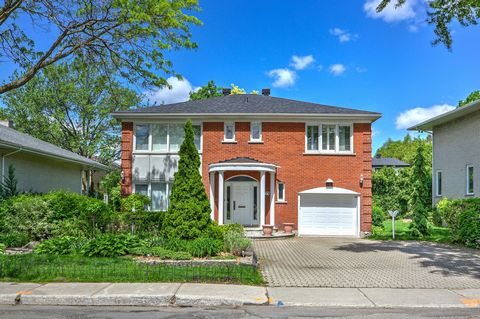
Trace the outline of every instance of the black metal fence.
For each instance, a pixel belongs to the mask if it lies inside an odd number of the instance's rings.
[[[261,276],[255,266],[227,263],[223,265],[203,265],[196,263],[178,265],[167,263],[149,264],[136,262],[130,259],[122,258],[102,258],[60,257],[29,255],[22,256],[6,256],[0,257],[0,281],[32,281],[43,282],[49,281],[92,282],[218,282],[227,283],[258,284],[262,283]]]

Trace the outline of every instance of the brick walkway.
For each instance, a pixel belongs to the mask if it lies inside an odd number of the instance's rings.
[[[357,239],[323,238],[296,238],[294,239],[258,240],[254,241],[254,248],[260,260],[263,275],[269,286],[322,287],[367,287],[400,288],[480,288],[480,252],[472,250],[431,243],[375,241]]]

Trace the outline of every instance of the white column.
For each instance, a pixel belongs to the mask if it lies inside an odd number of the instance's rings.
[[[213,172],[211,173],[210,174],[210,199],[211,215],[210,215],[212,220],[214,220],[214,207],[215,209],[214,200],[215,181],[215,173]]]
[[[276,192],[275,185],[275,173],[271,172],[270,175],[270,223],[271,225],[275,225],[275,190]]]
[[[260,226],[265,225],[265,173],[266,172],[262,171],[260,173],[260,198],[259,202],[260,206]]]
[[[220,170],[219,174],[218,189],[218,223],[219,225],[223,225],[223,217],[224,197],[224,172]]]

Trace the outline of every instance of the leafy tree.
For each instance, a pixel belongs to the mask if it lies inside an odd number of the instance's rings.
[[[222,96],[222,89],[217,87],[214,81],[210,80],[206,85],[201,87],[200,89],[195,92],[190,92],[190,100],[199,100],[214,97]]]
[[[178,170],[175,174],[170,199],[168,210],[166,211],[162,227],[162,232],[166,237],[171,238],[193,239],[199,237],[207,232],[212,224],[210,218],[211,209],[209,203],[199,170],[200,166],[200,158],[194,142],[194,134],[192,124],[189,119],[185,125],[185,138],[180,148]]]
[[[412,164],[414,160],[416,152],[419,146],[424,146],[422,147],[426,161],[425,160],[426,165],[430,167],[431,166],[432,152],[432,145],[431,136],[427,136],[426,138],[416,137],[418,138],[412,138],[408,133],[403,140],[394,141],[389,139],[376,151],[376,156],[397,158],[410,164]]]
[[[391,167],[385,167],[372,172],[372,193],[374,205],[380,208],[385,213],[389,210],[398,210],[402,215],[408,212],[408,201],[411,191],[409,186],[410,176],[410,168],[402,168],[397,171]]]
[[[201,87],[198,91],[194,92],[190,92],[190,100],[199,100],[214,97],[223,96],[222,89],[217,86],[212,79],[206,85]],[[239,87],[234,84],[231,84],[231,90],[230,95],[247,94],[246,90]],[[258,91],[254,90],[249,94],[258,94]]]
[[[119,157],[120,125],[110,116],[111,112],[125,110],[137,106],[142,99],[136,92],[124,87],[118,82],[102,74],[101,66],[85,64],[82,60],[77,60],[70,63],[64,63],[50,66],[44,69],[32,80],[21,88],[8,92],[1,96],[5,106],[0,112],[1,116],[13,120],[15,129],[26,133],[88,158],[95,158],[106,164],[110,163]]]
[[[429,184],[430,186],[429,174],[426,168],[424,155],[423,146],[419,146],[413,163],[411,179],[412,191],[409,205],[413,215],[413,219],[410,225],[410,230],[413,236],[420,237],[427,235],[429,231],[428,224],[428,208],[431,207],[430,200],[427,196],[429,193]]]
[[[17,187],[18,181],[15,175],[15,170],[14,166],[10,164],[8,168],[8,174],[0,184],[0,194],[2,198],[6,198],[18,195],[19,191],[18,193]]]
[[[472,102],[477,101],[475,100],[480,100],[480,90],[476,90],[469,94],[469,95],[466,99],[458,101],[458,107],[461,107]]]
[[[172,63],[163,56],[166,50],[185,48],[197,48],[196,44],[191,41],[190,26],[202,24],[199,19],[184,12],[198,9],[198,0],[92,0],[88,1],[66,0],[39,0],[35,1],[19,0],[5,0],[0,7],[0,57],[20,67],[21,71],[14,73],[10,81],[0,85],[0,94],[22,86],[32,79],[40,70],[61,60],[70,57],[81,57],[105,70],[105,74],[119,74],[131,82],[137,82],[146,86],[161,86],[168,85],[167,80],[158,74],[172,73]],[[49,35],[42,44],[36,43],[28,30],[32,26],[48,27]]]
[[[105,175],[100,182],[100,190],[108,195],[108,199],[109,203],[115,211],[119,211],[121,204],[121,191],[120,187],[121,179],[121,172],[118,170],[114,170]]]
[[[452,46],[452,35],[449,26],[455,19],[460,25],[464,26],[477,25],[480,18],[480,1],[476,0],[432,0],[427,2],[429,9],[427,12],[428,16],[426,23],[436,26],[434,30],[436,37],[431,44],[435,45],[442,43],[450,50]],[[407,0],[382,0],[377,8],[377,12],[383,11],[390,3],[394,2],[397,8],[404,5]]]

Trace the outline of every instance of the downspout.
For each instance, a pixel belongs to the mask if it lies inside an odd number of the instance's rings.
[[[2,172],[1,181],[2,185],[4,183],[5,169],[5,157],[7,157],[22,151],[24,149],[20,148],[16,150],[7,154],[3,155],[2,156]]]

